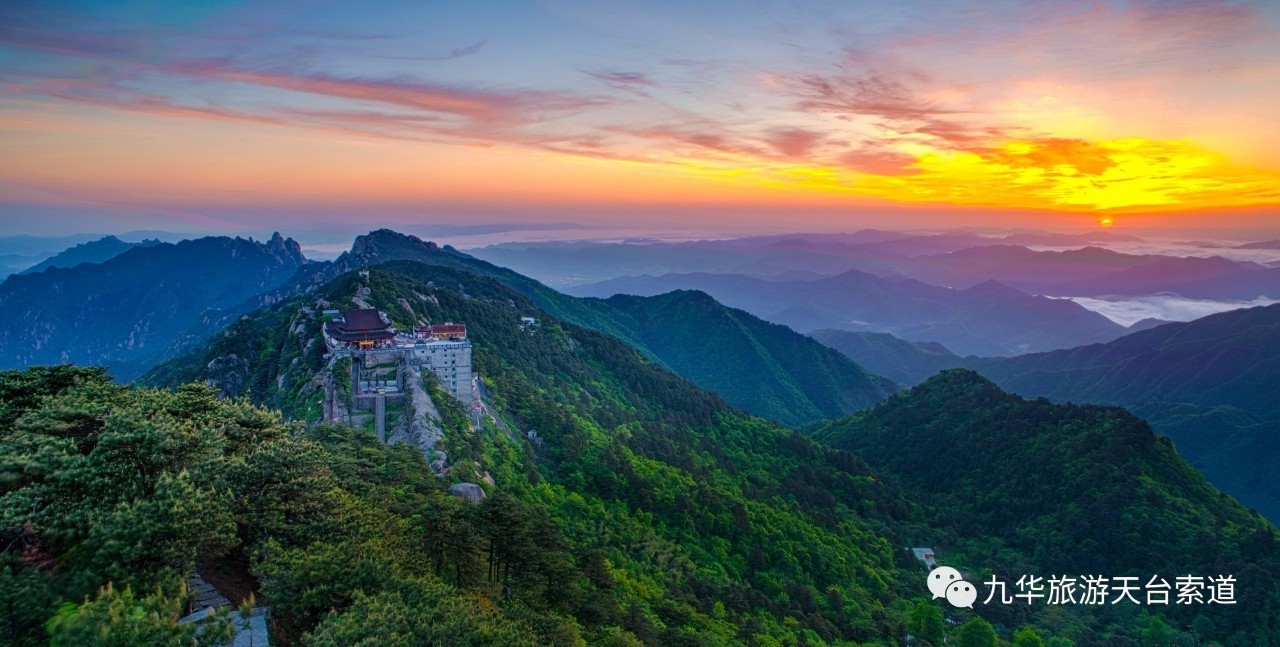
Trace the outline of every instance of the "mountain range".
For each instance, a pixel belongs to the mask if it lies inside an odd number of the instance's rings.
[[[739,274],[758,277],[805,274],[828,277],[854,268],[879,275],[898,274],[919,278],[913,271],[916,257],[945,254],[974,247],[1001,246],[1023,249],[1028,245],[1084,246],[1093,243],[1141,243],[1141,239],[1111,232],[1092,232],[1080,234],[1024,233],[1001,236],[988,236],[967,232],[913,234],[878,230],[864,230],[845,234],[786,234],[729,239],[673,242],[653,241],[631,241],[619,243],[583,242],[507,243],[469,250],[471,254],[538,279],[556,288],[566,288],[624,276],[698,273]],[[1016,275],[980,278],[969,285],[990,278],[1005,281],[1015,279]]]
[[[1219,493],[1142,420],[1119,408],[1052,404],[1044,399],[1026,400],[1001,391],[995,384],[970,370],[948,370],[870,410],[814,429],[811,436],[829,444],[855,452],[876,470],[896,477],[910,496],[921,503],[934,528],[945,529],[934,545],[965,545],[983,558],[967,565],[1007,582],[1038,573],[1104,573],[1249,572],[1254,582],[1240,589],[1266,590],[1268,576],[1246,564],[1255,550],[1270,553],[1277,547],[1275,534],[1259,526],[1259,516]],[[1175,613],[1177,626],[1244,626],[1251,611],[1238,607],[1211,623],[1197,617],[1198,611],[1185,605]],[[1004,622],[1016,622],[1018,614],[1008,606],[992,608]],[[1277,602],[1253,596],[1254,612]],[[1266,611],[1268,631],[1275,630],[1275,611]],[[1035,556],[1026,562],[1015,556]]]
[[[345,272],[311,290],[249,314],[197,351],[159,366],[143,382],[172,387],[193,379],[250,385],[243,393],[305,421],[317,415],[326,363],[316,349],[320,309],[359,302],[376,304],[401,326],[424,320],[466,321],[475,349],[475,362],[499,419],[468,432],[463,425],[443,435],[449,481],[492,475],[489,491],[507,492],[545,512],[565,543],[574,553],[601,552],[609,578],[579,577],[597,604],[590,613],[570,596],[560,612],[573,616],[591,637],[617,626],[646,644],[742,642],[742,629],[783,640],[803,629],[823,640],[900,641],[919,605],[922,575],[905,546],[931,545],[944,561],[968,573],[994,573],[1013,581],[1019,573],[1081,572],[1237,573],[1242,600],[1238,606],[1144,608],[1114,605],[1104,617],[1087,607],[982,607],[977,614],[1009,630],[1031,623],[1042,634],[1098,645],[1137,641],[1155,614],[1184,640],[1214,640],[1233,645],[1272,644],[1279,608],[1280,543],[1273,525],[1217,492],[1145,423],[1121,410],[1020,400],[969,371],[949,371],[861,413],[817,427],[811,436],[838,449],[829,449],[742,413],[672,374],[621,339],[564,321],[478,264],[462,270],[467,260],[439,247],[440,264],[404,260],[367,266],[369,276]],[[269,561],[260,566],[275,600],[312,590],[305,604],[274,606],[284,626],[303,631],[337,631],[323,613],[332,605],[357,636],[367,611],[327,594],[348,571],[338,565],[306,569],[304,556],[332,553],[323,541],[299,547],[287,571]],[[677,294],[654,303],[658,323],[707,297]],[[347,580],[346,589],[373,596],[395,578]],[[315,579],[281,587],[282,575],[300,571]],[[382,460],[368,447],[358,450],[362,464]],[[515,579],[512,591],[526,597],[531,580]],[[520,316],[537,317],[538,331],[521,329]],[[348,432],[324,429],[330,444]],[[375,236],[379,245],[415,243]],[[547,598],[530,596],[527,603],[543,609]],[[537,565],[524,565],[516,573],[537,574]]]
[[[848,234],[794,234],[711,241],[602,243],[511,243],[470,250],[473,255],[511,268],[575,294],[602,296],[612,279],[625,280],[635,277],[709,273],[738,275],[774,281],[818,279],[856,270],[882,277],[903,276],[933,285],[964,289],[992,280],[1031,294],[1070,297],[1123,297],[1168,293],[1196,299],[1246,301],[1261,297],[1280,298],[1280,274],[1273,265],[1217,256],[1203,257],[1176,251],[1131,253],[1105,247],[1152,249],[1139,238],[1106,232],[1078,234],[1021,233],[1003,236],[980,235],[969,232],[912,234],[867,230]],[[1267,249],[1266,242],[1235,249]],[[1204,244],[1180,243],[1169,249],[1189,246],[1205,248]]]
[[[96,240],[78,244],[20,272],[22,274],[29,274],[38,273],[52,267],[69,268],[85,263],[95,264],[104,262],[119,255],[127,250],[140,246],[154,246],[161,243],[157,239],[145,239],[137,243],[124,242],[115,236],[106,236]]]
[[[1011,358],[989,359],[967,358],[964,364],[992,378],[1001,387],[1022,395],[1047,397],[1057,401],[1087,402],[1125,406],[1152,423],[1157,430],[1171,438],[1188,460],[1216,484],[1272,519],[1280,518],[1280,446],[1276,441],[1280,422],[1280,305],[1228,311],[1185,323],[1171,323],[1129,335],[1109,343]]]
[[[940,343],[957,354],[1000,356],[1055,349],[1112,340],[1128,331],[1122,326],[1071,301],[1030,295],[991,280],[963,290],[935,286],[902,277],[881,277],[854,270],[836,276],[807,281],[770,281],[751,277],[702,273],[620,278],[572,289],[580,296],[606,296],[619,293],[648,296],[676,289],[701,290],[729,305],[802,332],[827,329],[890,333],[905,340]]]
[[[1030,397],[1046,397],[1054,401],[1124,406],[1151,423],[1157,431],[1173,440],[1186,459],[1218,487],[1272,519],[1280,519],[1280,444],[1275,443],[1280,421],[1280,305],[1233,310],[1188,322],[1169,322],[1102,344],[1003,358],[960,357],[937,345],[909,342],[886,335],[825,330],[810,334],[858,363],[903,385],[916,385],[942,370],[959,367],[974,369],[1007,390]]]
[[[493,278],[524,295],[539,307],[567,321],[622,337],[646,356],[705,388],[717,392],[731,404],[776,421],[797,425],[844,415],[875,404],[898,388],[892,382],[869,373],[845,357],[785,327],[763,321],[747,313],[724,306],[703,293],[684,291],[653,298],[582,299],[563,294],[534,280],[444,246],[389,230],[378,230],[356,238],[351,250],[330,263],[314,263],[280,291],[281,296],[308,289],[345,272],[394,261],[409,261],[460,270]]]
[[[0,325],[0,368],[64,362],[109,365],[117,375],[127,379],[225,325],[228,319],[263,304],[262,294],[288,281],[306,261],[297,243],[277,235],[268,241],[218,237],[134,247],[101,263],[65,268],[54,267],[38,273],[9,276],[0,286],[0,306],[6,314]]]
[[[992,622],[1000,631],[1086,645],[1138,644],[1157,627],[1176,644],[1275,645],[1280,631],[1280,536],[1273,524],[1215,489],[1174,450],[1192,455],[1191,436],[1164,438],[1124,409],[1023,400],[996,385],[1073,400],[1124,399],[1150,420],[1163,409],[1188,421],[1264,421],[1273,416],[1278,305],[1160,326],[1103,343],[1016,358],[959,358],[945,345],[862,331],[816,330],[812,339],[689,289],[647,296],[574,297],[446,246],[380,229],[361,238],[333,263],[306,263],[291,240],[214,239],[132,249],[106,262],[10,278],[26,300],[66,309],[90,289],[85,269],[128,289],[116,300],[142,312],[190,284],[186,302],[224,302],[217,314],[174,333],[165,358],[138,381],[161,390],[120,388],[94,369],[59,367],[0,372],[0,420],[14,442],[0,443],[6,499],[59,505],[18,505],[0,530],[25,546],[22,561],[1,557],[0,616],[21,644],[35,644],[109,608],[152,609],[189,573],[271,600],[273,631],[285,641],[371,645],[388,632],[506,644],[880,644],[958,641],[961,625]],[[357,425],[323,424],[325,399],[349,373],[320,337],[325,310],[375,305],[399,328],[439,321],[466,322],[480,383],[480,417],[424,377],[419,401],[387,406],[395,431],[381,438]],[[929,599],[910,546],[931,546],[941,562],[975,578],[1082,573],[1237,576],[1238,605],[1064,607],[989,605],[954,610]],[[848,308],[885,290],[912,297],[892,311],[904,321],[958,293],[1015,322],[1023,312],[1077,312],[1074,302],[1035,297],[993,282],[958,291],[905,279],[850,273],[817,281],[743,281],[760,290],[825,281],[834,304]],[[903,384],[957,360],[984,372],[948,369],[905,392],[816,339],[885,369],[902,368]],[[1259,430],[1236,427],[1231,438],[1198,435],[1202,450],[1250,449],[1269,462]],[[255,278],[204,272],[197,255],[225,273],[226,256],[259,269]],[[98,587],[109,580],[154,593],[133,599]],[[447,494],[454,484],[488,495],[476,506]],[[802,434],[743,410],[792,424],[810,423]],[[779,291],[751,296],[763,304],[787,295]],[[140,256],[166,273],[138,271]],[[414,430],[419,422],[435,431],[429,440]],[[1260,479],[1266,465],[1241,464]]]

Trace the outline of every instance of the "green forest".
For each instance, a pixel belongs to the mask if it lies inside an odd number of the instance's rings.
[[[353,273],[244,317],[197,351],[156,368],[136,385],[115,384],[99,369],[63,366],[0,372],[0,636],[12,645],[219,644],[227,627],[181,625],[191,572],[234,584],[235,602],[271,607],[272,642],[283,645],[898,645],[910,638],[914,645],[1274,645],[1279,590],[1276,529],[1211,488],[1141,421],[1115,409],[1067,407],[1012,398],[971,373],[948,373],[860,414],[802,433],[753,416],[685,380],[615,336],[560,320],[500,279],[459,269],[399,260],[371,268],[367,279]],[[419,320],[465,322],[496,415],[474,428],[460,407],[434,385],[450,458],[478,467],[439,479],[418,447],[383,443],[367,430],[318,422],[323,343],[317,340],[323,305],[350,304],[357,293],[403,327]],[[933,545],[945,562],[967,572],[1222,567],[1240,576],[1241,605],[1230,609],[1167,610],[983,607],[953,609],[931,598],[910,546]],[[447,487],[483,471],[494,478],[478,506],[450,495]],[[534,331],[519,326],[526,314],[540,318]]]

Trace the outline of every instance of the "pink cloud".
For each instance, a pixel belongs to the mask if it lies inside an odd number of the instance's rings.
[[[181,65],[170,68],[195,75],[318,95],[393,105],[426,112],[451,115],[494,126],[516,126],[587,109],[608,105],[611,101],[603,98],[541,90],[489,90],[460,87],[401,79],[375,79],[343,78],[320,74],[298,74],[244,70],[219,66],[210,66],[198,62],[190,65]]]
[[[788,128],[771,132],[765,139],[773,148],[787,157],[798,158],[803,158],[812,152],[814,148],[824,141],[825,135],[814,131],[797,128]]]

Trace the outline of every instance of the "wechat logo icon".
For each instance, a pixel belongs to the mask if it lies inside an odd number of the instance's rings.
[[[956,569],[944,566],[933,569],[928,575],[927,584],[934,598],[944,598],[955,607],[971,609],[977,597],[977,591],[974,585],[962,579],[961,574]]]

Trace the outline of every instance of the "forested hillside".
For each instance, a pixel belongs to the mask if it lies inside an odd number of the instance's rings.
[[[934,544],[975,571],[994,572],[1011,582],[1023,574],[1100,573],[1110,576],[1142,575],[1144,581],[1153,574],[1236,575],[1240,593],[1249,597],[1233,606],[1173,606],[1161,612],[1173,626],[1196,627],[1208,638],[1244,644],[1272,644],[1280,634],[1280,543],[1273,525],[1219,492],[1176,454],[1168,440],[1157,436],[1145,422],[1118,408],[1053,404],[1046,400],[1026,400],[1006,393],[975,372],[959,369],[945,372],[867,412],[817,428],[812,436],[834,446],[855,451],[878,471],[895,476],[913,498],[921,503],[936,534]],[[1021,614],[1015,607],[991,607],[991,618],[1009,622]]]
[[[789,329],[719,303],[705,295],[685,291],[651,299],[623,297],[605,300],[567,296],[523,275],[418,238],[388,230],[378,230],[357,238],[350,252],[329,263],[300,274],[287,292],[296,294],[304,284],[319,285],[341,273],[390,262],[411,261],[490,277],[528,298],[532,304],[558,318],[622,338],[646,356],[704,388],[718,393],[734,405],[783,424],[798,425],[849,414],[878,402],[898,388],[889,381],[868,372],[850,360]]]
[[[38,273],[9,276],[0,286],[0,306],[6,313],[0,324],[0,368],[64,362],[108,365],[115,374],[128,380],[220,328],[228,320],[268,302],[257,298],[289,280],[306,261],[295,241],[277,235],[264,243],[239,238],[211,237],[171,244],[136,246],[100,264],[48,269]]]
[[[647,644],[769,644],[772,638],[818,644],[851,641],[891,644],[901,635],[918,589],[917,574],[896,527],[910,522],[914,507],[849,454],[820,446],[798,434],[742,413],[643,357],[621,340],[557,320],[497,281],[460,271],[414,263],[393,263],[373,268],[366,282],[353,273],[341,277],[313,297],[331,304],[347,303],[358,291],[400,323],[417,316],[465,322],[475,347],[474,363],[507,418],[471,433],[456,428],[444,439],[455,465],[473,459],[496,480],[491,492],[505,492],[545,512],[569,543],[573,563],[582,566],[591,554],[609,565],[600,576],[610,590],[592,613],[572,614],[591,642],[624,630]],[[242,374],[246,392],[261,402],[308,402],[307,380],[293,377],[303,364],[278,350],[306,348],[298,334],[298,308],[316,305],[288,302],[252,315],[212,342],[205,354],[153,374],[148,380],[181,382],[206,376],[232,353],[249,361]],[[533,332],[520,328],[520,315],[539,315],[541,325]],[[528,441],[528,430],[537,430],[541,445]]]
[[[784,424],[797,425],[843,416],[876,404],[898,389],[892,381],[870,373],[838,352],[778,324],[769,323],[743,311],[725,307],[703,292],[678,291],[652,297],[618,295],[600,302],[598,310],[625,339],[635,340],[639,348],[682,376],[725,397],[731,403]]]
[[[861,437],[874,421],[893,420],[864,443],[840,440],[833,430],[819,435],[880,460],[892,455],[915,463],[886,461],[873,471],[852,455],[833,451],[741,414],[656,365],[616,338],[564,323],[493,278],[407,261],[374,266],[367,281],[349,273],[310,296],[258,312],[229,329],[200,355],[171,364],[147,377],[154,383],[199,380],[242,385],[242,392],[305,419],[315,415],[314,346],[307,348],[318,306],[348,303],[358,293],[402,324],[418,319],[466,321],[475,346],[475,365],[508,419],[471,436],[456,431],[444,439],[451,456],[474,462],[495,477],[496,487],[547,511],[571,545],[602,551],[612,566],[639,579],[625,591],[651,591],[655,597],[618,597],[614,607],[645,616],[656,634],[636,624],[617,624],[649,644],[666,644],[680,636],[706,644],[752,642],[755,635],[808,636],[808,642],[898,640],[939,607],[917,600],[921,574],[904,548],[934,544],[947,563],[974,570],[1045,572],[1053,568],[1190,569],[1222,564],[1248,576],[1252,604],[1232,609],[1196,609],[1207,617],[1193,631],[1181,613],[1161,614],[1189,640],[1198,635],[1246,646],[1270,630],[1272,586],[1260,580],[1274,570],[1274,529],[1216,492],[1137,420],[1116,410],[1083,417],[1045,403],[1028,408],[976,377],[937,379],[913,393],[826,428]],[[1136,609],[1067,608],[1051,614],[1008,607],[986,607],[979,613],[1009,632],[1031,622],[1043,636],[1067,637],[1082,646],[1136,643],[1153,621]],[[1114,518],[1144,518],[1145,508],[1131,506],[1134,494],[1160,512],[1119,533],[1099,531]],[[912,471],[935,464],[954,479],[922,488]],[[1052,437],[1073,433],[1062,445],[1011,442],[1021,436]],[[1063,460],[1063,477],[1039,477],[1044,459]],[[749,624],[752,637],[717,623],[717,601],[724,607],[728,624]],[[672,553],[655,563],[640,546],[653,542]],[[537,331],[522,330],[518,317],[533,314],[542,322]],[[537,430],[542,446],[508,432]],[[642,526],[655,534],[640,543],[633,534]],[[947,610],[947,615],[962,623],[970,614]],[[611,629],[582,624],[589,633]],[[231,380],[225,368],[242,367]]]
[[[1043,396],[1059,401],[1089,402],[1125,406],[1152,423],[1155,428],[1174,440],[1180,452],[1215,484],[1275,521],[1280,518],[1280,448],[1273,442],[1280,424],[1280,308],[1280,304],[1219,313],[1189,322],[1171,323],[1129,335],[1109,343],[1004,359],[967,358],[964,364],[994,379],[1002,388],[1028,396]]]

